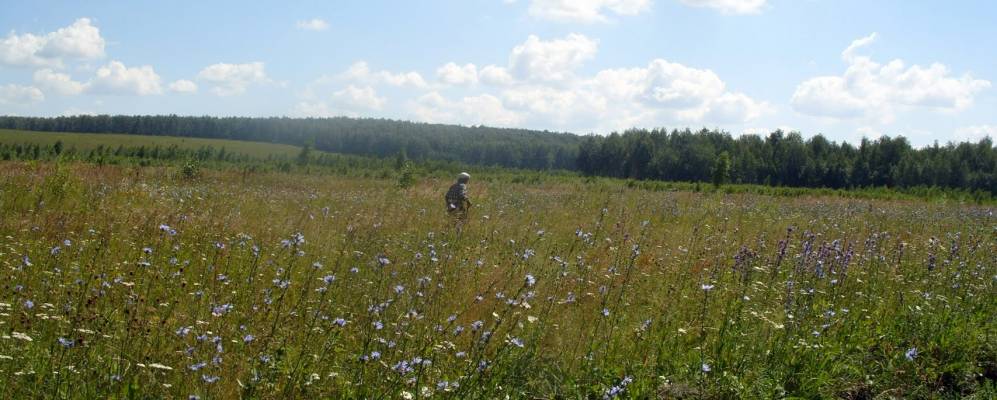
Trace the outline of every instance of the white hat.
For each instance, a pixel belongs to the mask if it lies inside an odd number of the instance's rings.
[[[458,181],[467,181],[470,179],[470,175],[469,174],[465,172],[461,172],[458,176]]]

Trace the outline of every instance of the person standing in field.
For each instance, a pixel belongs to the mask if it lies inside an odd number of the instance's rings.
[[[466,172],[462,172],[458,175],[457,182],[451,185],[445,196],[447,210],[450,215],[462,219],[466,219],[468,210],[472,205],[469,199],[467,185],[470,179],[470,175]]]

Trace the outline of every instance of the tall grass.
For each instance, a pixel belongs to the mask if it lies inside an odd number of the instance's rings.
[[[993,208],[922,202],[645,190],[605,180],[476,180],[470,185],[475,203],[469,222],[457,230],[440,205],[448,182],[425,177],[406,189],[393,180],[272,173],[251,174],[206,170],[196,179],[179,179],[172,169],[7,162],[0,171],[0,264],[4,278],[0,301],[0,397],[6,398],[399,398],[649,398],[893,397],[898,398],[993,398],[997,376],[997,268]]]

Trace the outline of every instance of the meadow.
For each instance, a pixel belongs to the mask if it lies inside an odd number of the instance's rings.
[[[620,181],[573,178],[492,180],[471,169],[473,209],[467,223],[457,227],[441,206],[451,174],[424,175],[402,188],[396,179],[293,172],[206,169],[196,176],[177,175],[175,167],[7,161],[0,163],[0,378],[1,398],[763,398],[994,398],[997,394],[997,228],[992,206],[943,201],[857,199],[832,196],[775,197],[749,193],[652,191]]]

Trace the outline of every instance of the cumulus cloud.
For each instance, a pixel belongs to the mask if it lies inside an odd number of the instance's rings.
[[[115,94],[156,95],[162,93],[160,78],[151,66],[145,66],[129,68],[119,61],[112,61],[97,70],[95,78],[88,84],[88,90],[96,93]]]
[[[525,42],[514,47],[509,58],[509,65],[511,73],[518,78],[546,81],[560,81],[570,79],[574,70],[584,62],[594,57],[598,47],[598,42],[583,35],[573,33],[564,38],[545,41],[534,35],[530,35]]]
[[[56,72],[50,69],[43,69],[36,71],[33,75],[33,80],[41,89],[54,92],[63,95],[78,95],[88,88],[88,85],[81,82],[74,81],[68,74]]]
[[[952,112],[963,110],[971,106],[977,93],[992,86],[989,81],[974,78],[968,73],[955,77],[946,66],[940,63],[934,63],[928,66],[914,65],[906,66],[904,60],[896,59],[882,65],[866,56],[858,55],[858,50],[873,43],[878,36],[874,34],[855,40],[842,52],[842,59],[849,65],[841,76],[821,76],[799,83],[791,100],[792,107],[801,113],[818,116],[842,119],[873,119],[883,123],[890,123],[898,110],[921,108]]]
[[[89,18],[79,18],[71,25],[43,35],[36,35],[29,33],[18,35],[13,31],[0,41],[0,63],[13,66],[52,67],[62,67],[64,59],[96,59],[104,56],[105,41],[101,36],[98,28],[94,26]]]
[[[371,111],[380,111],[388,102],[387,97],[379,96],[374,88],[369,86],[363,86],[349,85],[344,88],[328,94],[316,93],[317,89],[323,86],[321,82],[317,84],[313,82],[313,86],[306,96],[305,101],[299,102],[292,111],[292,115],[302,117],[362,116]]]
[[[303,117],[326,118],[342,115],[344,113],[338,113],[333,110],[324,102],[303,101],[296,104],[290,115],[297,117]]]
[[[437,69],[436,73],[439,80],[445,84],[456,85],[472,85],[478,83],[478,71],[476,66],[470,63],[460,66],[452,62],[450,62]]]
[[[732,123],[741,123],[753,120],[770,111],[771,107],[768,103],[756,100],[742,93],[727,91],[725,83],[711,70],[699,69],[661,59],[654,59],[645,68],[609,69],[601,71],[587,83],[599,93],[607,97],[610,103],[619,106],[630,104],[630,108],[644,108],[643,114],[650,115],[657,114],[657,118],[689,122]]]
[[[574,22],[587,23],[606,22],[610,20],[607,14],[614,14],[624,16],[633,16],[650,9],[651,0],[531,0],[528,9],[528,13],[531,17],[562,22]]]
[[[426,82],[420,74],[416,72],[393,73],[385,70],[377,71],[372,71],[367,63],[362,60],[353,64],[344,72],[338,76],[339,79],[368,85],[387,84],[393,86],[404,87],[425,88],[428,86]]]
[[[414,102],[413,112],[420,120],[428,122],[465,124],[474,125],[509,126],[517,126],[521,120],[521,116],[516,113],[505,108],[501,100],[494,96],[487,94],[465,97],[459,100],[453,101],[444,97],[439,93],[434,91],[420,97]]]
[[[313,19],[297,21],[296,26],[299,30],[318,31],[323,31],[329,29],[329,24],[325,21],[321,19],[317,18],[313,18]]]
[[[245,92],[250,85],[269,82],[265,72],[264,62],[252,62],[241,64],[218,63],[209,66],[200,71],[198,75],[198,79],[213,86],[211,92],[219,96],[228,96],[241,94]]]
[[[436,69],[436,84],[428,86],[417,72],[397,73],[373,70],[364,62],[357,62],[344,72],[333,77],[323,77],[311,83],[301,95],[305,101],[295,108],[297,115],[331,115],[359,109],[378,109],[388,101],[372,92],[380,84],[423,90],[405,105],[409,118],[433,122],[537,127],[592,132],[606,132],[638,126],[658,126],[677,123],[736,124],[752,121],[774,110],[769,104],[728,88],[715,72],[657,58],[642,67],[606,69],[589,76],[579,72],[585,62],[595,57],[598,47],[597,42],[579,34],[570,34],[565,37],[543,40],[533,34],[512,49],[506,66],[488,65],[479,68],[476,64],[449,62]],[[327,85],[352,85],[335,93],[339,99],[329,98]],[[484,91],[467,95],[467,90]],[[457,96],[446,91],[464,92]],[[354,99],[352,106],[346,100]]]
[[[765,6],[768,0],[681,0],[681,2],[687,5],[697,7],[705,7],[714,9],[726,14],[754,14],[759,13]]]
[[[514,79],[506,68],[491,65],[480,68],[478,79],[487,84],[499,86],[508,85],[513,83]]]
[[[198,91],[198,86],[193,81],[181,79],[173,82],[168,85],[169,90],[173,92],[180,93],[194,93]]]
[[[332,97],[340,104],[347,108],[356,109],[379,110],[387,103],[387,99],[383,97],[378,96],[374,88],[368,86],[364,87],[358,87],[353,85],[349,85],[344,89],[334,92]]]
[[[44,94],[40,89],[30,86],[24,86],[12,84],[8,84],[6,85],[0,85],[0,104],[11,105],[30,105],[44,100]]]

